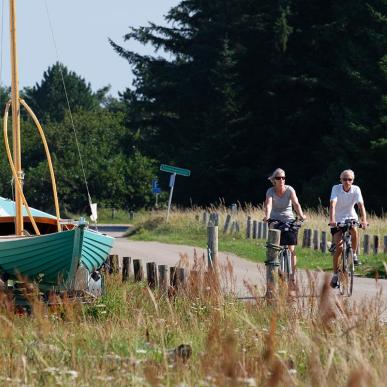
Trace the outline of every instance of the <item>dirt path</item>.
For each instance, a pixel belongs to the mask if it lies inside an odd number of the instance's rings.
[[[113,249],[113,253],[121,256],[129,256],[133,259],[142,259],[144,263],[149,262],[154,262],[171,266],[176,265],[183,255],[186,262],[188,258],[189,265],[193,267],[195,251],[199,257],[206,253],[204,248],[196,248],[191,246],[168,244],[157,242],[132,241],[125,238],[118,232],[108,232],[108,234],[116,237]],[[247,283],[254,287],[260,296],[265,294],[265,266],[261,263],[255,263],[244,259],[230,253],[220,252],[220,263],[224,266],[230,260],[233,269],[232,280],[224,284],[227,288],[234,290],[239,297],[249,297],[251,294],[245,284]],[[352,298],[355,303],[373,300],[380,292],[384,305],[387,306],[387,280],[380,280],[377,282],[373,279],[356,277],[354,280],[354,292]],[[307,288],[308,276],[305,270],[299,270],[298,275],[298,279],[301,289]],[[318,272],[311,273],[317,284],[319,290],[324,279],[324,273]],[[387,310],[385,309],[381,316],[384,321],[387,321]],[[302,289],[301,294],[307,295]]]

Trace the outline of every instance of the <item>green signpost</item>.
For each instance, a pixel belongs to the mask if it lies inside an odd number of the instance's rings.
[[[165,172],[174,173],[179,174],[177,175],[188,176],[186,177],[190,176],[191,172],[190,170],[177,167],[163,164],[160,166],[160,170]]]
[[[186,177],[190,176],[191,172],[190,170],[177,167],[163,164],[160,166],[160,170],[169,173],[171,173],[169,187],[170,185],[170,193],[168,203],[167,213],[166,220],[168,222],[171,204],[176,175],[181,175]]]

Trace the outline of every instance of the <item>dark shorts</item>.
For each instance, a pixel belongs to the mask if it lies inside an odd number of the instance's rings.
[[[298,241],[298,231],[281,231],[280,244],[282,246],[288,245],[289,246],[297,245]],[[275,229],[278,227],[272,227]]]
[[[334,227],[330,228],[330,231],[332,236],[339,232],[341,233],[343,231],[338,227]]]

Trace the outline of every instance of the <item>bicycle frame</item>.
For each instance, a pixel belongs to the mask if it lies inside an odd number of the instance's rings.
[[[354,267],[353,252],[351,234],[351,229],[360,225],[357,221],[352,219],[349,219],[344,222],[338,223],[337,227],[341,229],[342,233],[342,253],[338,265],[338,286],[341,294],[349,297],[352,295],[353,287]]]
[[[284,281],[288,282],[293,274],[292,259],[292,255],[288,245],[284,245],[278,249],[279,269],[279,275]],[[276,220],[272,219],[268,219],[268,224],[277,224],[280,231],[288,231],[290,230],[294,231],[298,230],[301,226],[301,225],[296,218],[294,221],[288,222],[283,222]]]

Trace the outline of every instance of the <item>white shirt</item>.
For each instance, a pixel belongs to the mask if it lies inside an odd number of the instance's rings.
[[[346,219],[350,218],[358,220],[358,217],[354,207],[358,203],[363,203],[363,199],[360,188],[356,185],[352,185],[349,191],[345,192],[342,184],[333,185],[330,200],[332,201],[336,201],[335,216],[335,222],[341,222]]]

